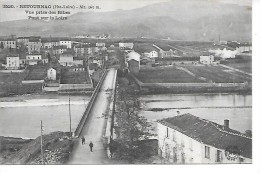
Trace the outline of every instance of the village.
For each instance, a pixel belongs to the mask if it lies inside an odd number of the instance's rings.
[[[5,97],[28,94],[59,94],[94,95],[104,77],[109,70],[116,69],[119,83],[126,80],[137,88],[140,94],[148,94],[227,93],[251,94],[252,88],[252,46],[250,42],[225,41],[219,40],[215,42],[196,42],[141,38],[115,38],[107,37],[107,34],[99,34],[105,37],[93,38],[86,34],[69,37],[43,37],[39,36],[19,37],[13,35],[0,38],[0,95]],[[252,133],[250,129],[245,132],[240,132],[229,127],[229,119],[223,119],[223,125],[196,116],[188,113],[183,114],[178,111],[176,116],[153,121],[157,128],[155,132],[158,140],[156,152],[160,158],[159,163],[174,163],[178,164],[193,163],[252,163]]]

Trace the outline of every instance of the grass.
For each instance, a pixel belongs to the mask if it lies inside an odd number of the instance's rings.
[[[153,68],[141,69],[137,76],[136,77],[141,81],[145,83],[201,83],[202,81],[192,76],[186,72],[178,69],[176,67],[172,66],[170,67],[157,67]]]
[[[248,76],[238,72],[235,72],[219,66],[201,66],[191,65],[189,66],[183,66],[187,69],[193,73],[198,76],[203,77],[210,81],[218,83],[242,83],[246,81],[250,82],[252,81]]]
[[[62,74],[62,78],[61,83],[64,84],[89,84],[91,79],[89,77],[88,72],[84,71],[70,72],[72,71],[63,71]]]
[[[160,67],[141,69],[138,75],[135,76],[142,82],[145,83],[203,83],[203,81],[197,78],[202,77],[206,78],[206,82],[225,83],[242,83],[246,81],[248,82],[252,82],[252,80],[248,75],[242,74],[243,73],[233,71],[220,66],[215,66],[193,65],[182,65],[182,67],[187,69],[191,72],[195,74],[195,78],[186,72],[182,70],[177,69],[175,66],[161,67]]]
[[[47,76],[47,66],[44,66],[36,65],[29,68],[29,73],[27,77],[26,76],[25,80],[44,80]]]
[[[252,73],[252,61],[247,61],[249,62],[237,63],[229,63],[225,65],[230,66],[232,66],[230,67],[236,68],[243,71],[250,73]]]

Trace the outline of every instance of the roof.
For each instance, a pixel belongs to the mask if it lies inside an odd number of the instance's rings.
[[[53,46],[53,49],[56,49],[54,50],[59,49],[66,49],[68,48],[64,45],[60,45],[58,46]]]
[[[135,44],[133,48],[135,51],[139,53],[143,53],[148,52],[156,51],[158,50],[154,47],[153,46],[152,44],[141,43],[139,44]]]
[[[164,44],[155,44],[154,48],[155,47],[157,49],[159,49],[155,46],[157,46],[164,51],[170,51],[170,49],[174,50],[176,50],[168,45]]]
[[[127,54],[127,61],[133,60],[140,61],[140,54],[139,54],[136,52],[133,51]]]
[[[29,42],[40,42],[41,41],[41,37],[30,37],[29,40]]]
[[[228,147],[233,146],[237,146],[240,150],[240,155],[245,157],[248,158],[252,158],[252,139],[246,136],[235,130],[231,129],[210,121],[203,119],[201,119],[193,115],[189,114],[184,114],[182,115],[173,117],[160,120],[158,122],[166,126],[176,130],[192,138],[197,141],[201,142],[205,144],[213,146],[220,149],[224,149],[224,150]]]

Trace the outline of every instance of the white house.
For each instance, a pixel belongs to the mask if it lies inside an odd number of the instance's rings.
[[[0,40],[0,45],[1,43],[4,47],[5,48],[9,48],[16,49],[17,45],[16,39],[12,38],[6,38],[8,39],[4,39]]]
[[[65,66],[73,66],[74,64],[73,59],[74,61],[73,55],[72,54],[64,53],[66,54],[61,54],[60,56],[60,60],[59,61],[60,65]]]
[[[10,70],[19,69],[20,65],[19,58],[19,56],[7,56],[6,59],[6,65],[7,63],[6,68]]]
[[[30,55],[26,55],[26,64],[31,65],[36,65],[39,63],[37,62],[42,62],[42,55],[40,54],[28,54]]]
[[[48,80],[56,80],[56,70],[52,68],[51,68],[47,70],[47,76]]]
[[[119,42],[119,48],[122,49],[127,49],[125,48],[129,49],[133,49],[134,43],[130,42]]]
[[[212,55],[209,55],[205,56],[200,56],[200,63],[204,64],[208,64],[208,65],[213,63],[214,61],[214,56]]]
[[[63,45],[67,47],[67,48],[71,48],[72,46],[72,41],[71,41],[68,39],[63,39],[59,41],[59,45]]]
[[[184,114],[158,121],[157,125],[158,139],[158,146],[159,154],[165,159],[163,159],[165,163],[187,164],[198,163],[202,164],[223,163],[252,163],[252,141],[251,137],[245,135],[235,130],[229,128],[229,121],[224,119],[224,125],[220,125],[216,123],[203,119],[197,117],[190,114]]]
[[[154,50],[150,51],[152,52],[145,52],[143,53],[146,57],[151,58],[158,58],[158,52]]]

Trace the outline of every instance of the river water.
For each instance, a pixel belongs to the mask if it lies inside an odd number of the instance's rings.
[[[223,124],[224,119],[230,119],[230,128],[243,132],[248,129],[252,129],[252,95],[225,94],[166,94],[162,95],[151,95],[141,96],[143,110],[139,113],[151,121],[155,121],[164,118],[176,116],[178,110],[181,114],[186,113],[190,113],[196,116],[213,121],[220,124]],[[69,115],[68,96],[51,94],[52,95],[31,95],[8,97],[0,98],[0,136],[6,136],[28,138],[37,138],[40,134],[40,120],[43,120],[44,134],[55,131],[69,131]],[[71,96],[72,131],[74,131],[85,109],[90,98],[90,96]]]
[[[150,95],[142,96],[141,99],[143,104],[142,106],[143,108],[140,114],[146,117],[148,120],[153,121],[169,117],[177,116],[177,111],[180,111],[180,114],[190,113],[201,118],[207,119],[211,121],[215,122],[219,124],[223,124],[225,119],[229,119],[230,123],[230,128],[237,130],[241,132],[245,132],[245,130],[252,130],[252,95],[224,94],[180,94],[182,95],[174,94],[164,94],[162,95]]]
[[[54,131],[69,131],[69,96],[65,95],[47,94],[49,95],[29,95],[9,97],[0,98],[0,136],[20,137],[25,138],[37,138],[40,134],[40,122],[42,119],[43,123],[44,135]],[[74,131],[85,109],[90,98],[90,96],[70,96],[71,102],[72,131]]]

